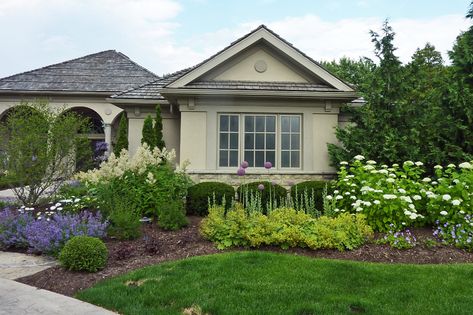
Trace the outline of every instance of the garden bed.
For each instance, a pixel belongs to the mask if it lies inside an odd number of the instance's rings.
[[[30,276],[19,279],[18,281],[27,284],[40,288],[71,296],[80,290],[91,287],[101,280],[128,272],[135,269],[167,261],[222,252],[215,248],[214,244],[202,238],[199,233],[198,228],[201,218],[197,217],[189,217],[190,223],[188,227],[177,231],[165,231],[152,224],[143,227],[144,235],[138,239],[129,241],[105,240],[110,253],[109,261],[106,268],[96,273],[84,273],[67,271],[60,267],[54,267]],[[372,262],[397,263],[428,264],[463,263],[473,263],[473,254],[451,246],[435,245],[428,241],[432,239],[432,232],[429,228],[413,229],[419,245],[411,249],[403,250],[394,249],[388,245],[379,245],[371,242],[355,250],[342,252],[335,250],[314,250],[295,248],[284,250],[273,247],[264,247],[259,250],[290,253],[314,257]]]

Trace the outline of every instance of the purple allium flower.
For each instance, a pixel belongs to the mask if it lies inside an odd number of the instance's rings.
[[[249,164],[247,161],[243,161],[241,164],[241,168],[245,169],[248,168]]]
[[[264,163],[264,167],[269,170],[270,169],[272,168],[272,163],[268,161]]]
[[[237,171],[237,175],[240,176],[244,176],[246,172],[245,173],[245,169],[240,167]]]
[[[265,187],[264,186],[263,184],[259,184],[258,186],[258,190],[263,191]]]

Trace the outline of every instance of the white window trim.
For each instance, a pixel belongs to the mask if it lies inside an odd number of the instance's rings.
[[[239,167],[240,163],[243,161],[244,153],[244,137],[245,133],[244,126],[244,116],[275,116],[276,120],[275,139],[275,159],[276,163],[273,166],[272,170],[277,171],[301,171],[303,168],[303,145],[302,147],[303,139],[303,113],[259,113],[243,112],[239,113],[231,112],[219,112],[217,115],[217,137],[216,160],[216,166],[218,170],[234,170]],[[238,134],[238,160],[239,162],[237,166],[223,167],[219,165],[220,163],[220,115],[236,115],[239,117]],[[300,118],[299,141],[299,167],[281,167],[281,116],[296,116]],[[266,171],[264,167],[248,167],[247,171],[251,172],[252,171],[263,174],[262,171]]]

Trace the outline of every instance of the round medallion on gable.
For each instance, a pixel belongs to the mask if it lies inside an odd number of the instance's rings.
[[[257,72],[262,73],[266,71],[267,69],[267,65],[265,61],[263,60],[259,60],[255,62],[254,67]]]

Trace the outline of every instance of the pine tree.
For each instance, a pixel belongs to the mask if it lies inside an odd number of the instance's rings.
[[[114,154],[118,156],[120,153],[122,149],[124,149],[128,150],[128,125],[127,118],[125,112],[123,112],[120,119],[118,131],[118,135],[116,143],[113,149]]]
[[[154,126],[156,138],[156,145],[159,149],[163,149],[165,147],[165,143],[163,139],[163,135],[162,130],[163,127],[161,114],[160,105],[157,105],[156,108],[155,127]]]
[[[153,120],[152,118],[149,114],[144,121],[142,132],[142,136],[141,143],[147,143],[150,149],[154,149],[156,146],[156,137],[153,126]]]

